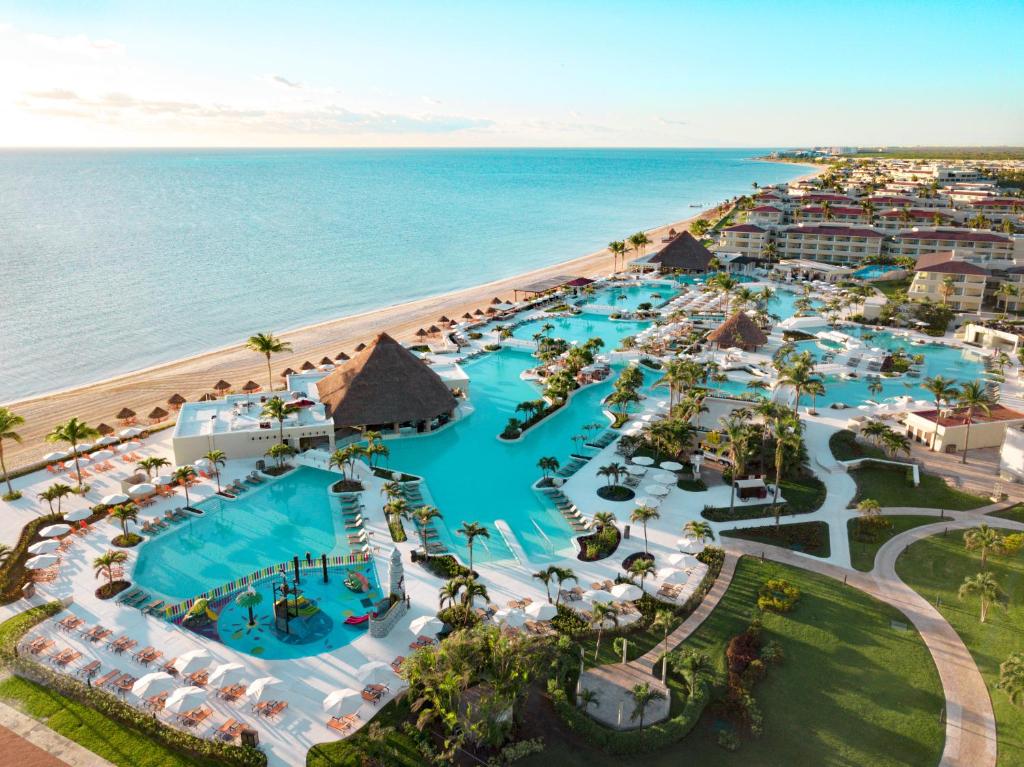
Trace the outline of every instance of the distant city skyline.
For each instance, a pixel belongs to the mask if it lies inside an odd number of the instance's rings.
[[[607,2],[430,3],[401,0],[385,3],[179,3],[163,5],[115,0],[91,2],[0,2],[0,146],[9,147],[349,147],[642,147],[717,147],[837,145],[1024,145],[1024,54],[1017,38],[1024,27],[1024,3],[948,1],[893,3]]]

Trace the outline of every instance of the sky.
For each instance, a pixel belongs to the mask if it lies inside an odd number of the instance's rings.
[[[793,147],[815,145],[1024,145],[1024,1],[777,2],[624,0],[620,2],[387,0],[276,2],[108,0],[0,0],[0,147],[280,146],[284,147],[495,146]]]

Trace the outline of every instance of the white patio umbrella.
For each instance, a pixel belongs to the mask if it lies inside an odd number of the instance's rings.
[[[553,618],[557,615],[557,609],[554,605],[547,602],[535,602],[527,606],[525,610],[525,614],[536,620],[549,620]]]
[[[33,544],[27,548],[27,553],[34,555],[50,554],[56,551],[60,544],[54,540],[45,540]]]
[[[74,510],[64,515],[64,519],[69,522],[75,522],[84,520],[90,517],[93,513],[91,509],[86,507]]]
[[[674,461],[664,461],[659,464],[660,468],[669,471],[678,471],[682,469],[682,464]]]
[[[504,608],[496,612],[494,617],[495,621],[516,629],[522,627],[526,619],[526,615],[522,610],[515,608]]]
[[[118,439],[112,435],[109,435],[98,440],[97,444],[107,447],[115,445],[118,441]]]
[[[621,583],[613,586],[610,593],[617,601],[634,601],[638,599],[643,595],[643,591],[636,585],[628,583]]]
[[[210,466],[211,462],[205,458],[198,458],[192,465],[197,468]]]
[[[351,689],[340,689],[330,693],[324,698],[322,706],[325,712],[332,712],[342,716],[355,713],[362,705],[361,694]]]
[[[86,442],[79,444],[74,448],[75,452],[82,453],[91,449],[95,446],[91,443]]]
[[[181,674],[185,674],[191,666],[198,661],[209,657],[209,652],[204,649],[197,649],[185,653],[181,655],[174,661],[173,668]]]
[[[58,562],[59,558],[53,554],[45,554],[32,557],[25,562],[25,568],[32,570],[38,570],[45,569],[52,566]]]
[[[366,684],[379,684],[383,682],[391,681],[395,675],[393,670],[388,664],[378,661],[371,661],[360,666],[356,672],[356,677]]]
[[[609,603],[616,600],[615,599],[610,592],[602,590],[588,590],[583,593],[583,598],[592,602],[593,603]]]
[[[663,471],[657,471],[648,475],[649,478],[656,482],[663,484],[673,484],[677,481],[677,477],[669,472]]]
[[[44,527],[39,531],[39,535],[44,538],[54,538],[66,534],[72,530],[67,524],[55,524]]]
[[[695,539],[687,537],[684,537],[676,540],[676,546],[681,552],[694,553],[704,547]]]
[[[129,427],[118,432],[118,436],[124,439],[128,439],[133,438],[141,434],[142,430],[138,428],[134,427]]]
[[[62,461],[68,457],[68,454],[65,452],[51,452],[42,456],[42,460],[47,463],[51,463],[57,461]]]
[[[281,680],[275,677],[269,676],[256,679],[248,686],[245,692],[245,697],[252,699],[254,703],[259,701],[267,688],[281,683]]]
[[[147,674],[137,680],[133,685],[131,689],[132,694],[137,696],[142,697],[152,690],[153,693],[160,692],[162,688],[172,686],[174,680],[171,675],[162,671]]]
[[[630,465],[625,468],[628,474],[635,476],[640,476],[646,473],[647,470],[644,467],[635,465]]]
[[[108,506],[113,506],[125,503],[129,501],[128,495],[121,493],[112,493],[101,498],[100,504]]]
[[[194,686],[186,686],[174,690],[168,697],[163,708],[168,711],[179,713],[183,710],[187,710],[193,708],[207,695],[207,691],[202,688]]]
[[[671,568],[662,568],[657,571],[656,576],[665,583],[672,584],[680,584],[684,583],[689,579],[689,575],[685,571],[669,567]]]
[[[635,506],[648,506],[655,507],[659,505],[660,499],[647,496],[642,496],[634,499]]]
[[[632,463],[637,465],[644,466],[650,466],[654,464],[654,459],[648,456],[636,456],[631,459]]]
[[[175,481],[171,475],[162,474],[157,476],[152,483],[158,486],[166,486],[171,484]]]
[[[686,553],[672,554],[668,559],[671,565],[684,570],[693,568],[700,564],[700,561],[690,554]]]
[[[91,454],[91,459],[98,461],[103,461],[111,459],[114,455],[112,451],[104,449],[95,452]]]
[[[671,490],[668,486],[661,484],[652,484],[644,487],[643,490],[647,494],[655,496],[667,496]]]
[[[433,616],[426,615],[415,619],[410,622],[409,627],[410,632],[416,635],[435,635],[442,630],[444,623]]]
[[[217,665],[210,674],[208,680],[209,684],[222,685],[229,684],[229,680],[237,677],[240,671],[244,670],[244,665],[236,662],[230,662]]]
[[[141,483],[130,487],[129,486],[128,493],[131,498],[138,498],[149,495],[155,492],[155,485],[148,483]]]

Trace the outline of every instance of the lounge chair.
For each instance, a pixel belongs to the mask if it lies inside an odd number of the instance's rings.
[[[396,674],[398,674],[405,660],[405,656],[398,656],[390,663],[391,667]]]
[[[119,601],[126,606],[133,607],[137,607],[142,603],[150,599],[150,594],[140,590],[137,593],[129,597]]]
[[[129,674],[125,674],[116,682],[114,686],[119,693],[124,694],[130,691],[137,680],[137,677]]]
[[[230,741],[235,739],[246,725],[233,718],[230,718],[216,730],[217,736],[224,740]]]
[[[83,678],[90,679],[97,674],[102,664],[97,660],[93,660],[75,672],[80,676]]]
[[[153,711],[162,711],[165,705],[166,700],[169,695],[170,691],[164,691],[152,696],[148,697],[144,703],[145,707]]]
[[[220,688],[218,695],[225,700],[232,702],[237,701],[244,693],[246,689],[246,686],[241,684],[235,684]]]
[[[199,687],[203,687],[208,683],[209,675],[209,669],[201,669],[190,674],[185,678],[193,685]]]
[[[55,645],[54,641],[45,638],[41,638],[33,642],[29,647],[29,652],[34,655],[40,655],[51,648]]]
[[[372,690],[367,687],[361,691],[361,696],[363,700],[373,703],[373,705],[378,705],[383,696],[383,691]]]
[[[274,704],[266,708],[261,713],[267,717],[274,717],[280,715],[289,705],[287,701],[280,700],[272,703]]]
[[[98,688],[102,688],[116,678],[120,677],[123,673],[118,670],[112,670],[95,681],[94,686]]]
[[[212,713],[212,709],[204,705],[185,713],[179,717],[180,722],[187,727],[194,727],[206,720]]]
[[[65,667],[69,664],[79,659],[82,655],[82,653],[76,650],[68,648],[54,656],[52,659],[53,663],[58,666]]]
[[[66,617],[58,623],[59,630],[69,632],[76,629],[84,623],[83,619],[73,615]]]
[[[353,714],[352,714],[341,717],[332,717],[328,720],[327,725],[330,728],[340,732],[348,732],[354,725],[358,718]]]
[[[154,614],[163,608],[164,604],[165,604],[164,600],[159,600],[159,599],[151,602],[144,607],[140,608],[144,613],[149,614]]]

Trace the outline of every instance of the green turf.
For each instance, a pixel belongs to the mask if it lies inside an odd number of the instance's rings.
[[[1007,509],[990,513],[989,516],[1010,520],[1018,522],[1024,523],[1024,504],[1018,504]]]
[[[548,738],[546,752],[516,763],[522,767],[677,767],[681,765],[711,765],[726,767],[791,767],[795,765],[870,767],[937,764],[945,734],[937,716],[944,702],[937,672],[918,633],[892,627],[891,621],[907,622],[901,613],[840,582],[783,565],[746,558],[740,562],[730,588],[720,604],[684,646],[707,652],[717,664],[719,683],[724,677],[724,650],[729,638],[747,626],[758,588],[768,577],[782,576],[802,590],[799,606],[787,616],[767,615],[764,620],[765,638],[780,641],[786,654],[783,665],[770,667],[767,678],[757,685],[755,695],[765,716],[766,734],[759,740],[746,742],[737,753],[728,753],[717,746],[714,714],[709,711],[688,737],[669,749],[633,757],[611,757],[566,738]]]
[[[875,281],[869,284],[873,287],[878,288],[886,297],[891,299],[901,292],[905,293],[909,287],[911,282],[911,277],[907,277],[895,280]]]
[[[803,522],[797,523],[741,528],[733,528],[722,531],[721,535],[759,543],[774,545],[815,556],[826,558],[830,556],[830,535],[828,523],[822,522]]]
[[[217,765],[215,761],[187,757],[167,747],[81,703],[66,698],[54,691],[18,677],[9,677],[0,682],[0,700],[42,722],[55,731],[114,764],[125,767],[176,767]]]
[[[307,753],[306,767],[363,767],[368,764],[382,764],[391,767],[420,767],[425,764],[413,741],[398,729],[400,723],[410,718],[409,708],[404,699],[393,701],[385,706],[375,715],[372,723],[350,737],[313,746]],[[378,762],[368,762],[367,758],[371,754]],[[379,737],[375,738],[370,734],[379,732]]]
[[[1024,556],[1018,555],[1011,559],[989,557],[988,567],[1010,598],[1008,609],[991,608],[987,623],[980,624],[977,599],[958,600],[956,593],[965,576],[976,574],[980,568],[979,554],[964,550],[961,532],[931,537],[915,543],[904,552],[897,562],[897,573],[910,586],[934,604],[939,599],[939,610],[959,634],[971,652],[989,688],[997,722],[999,767],[1024,766],[1024,707],[1013,706],[1004,692],[993,687],[998,680],[998,666],[1012,652],[1024,649]]]
[[[920,485],[916,488],[906,480],[906,470],[894,467],[890,468],[870,464],[850,472],[857,486],[857,499],[874,499],[883,507],[914,507],[959,510],[971,510],[990,504],[990,499],[961,491],[948,485],[943,478],[925,473],[920,476]]]
[[[893,525],[879,534],[876,539],[870,542],[857,540],[856,537],[859,521],[855,519],[848,520],[848,531],[851,559],[851,563],[855,569],[866,572],[873,569],[875,557],[878,550],[883,544],[896,535],[922,525],[934,523],[941,521],[938,517],[923,515],[888,515],[884,517]]]

